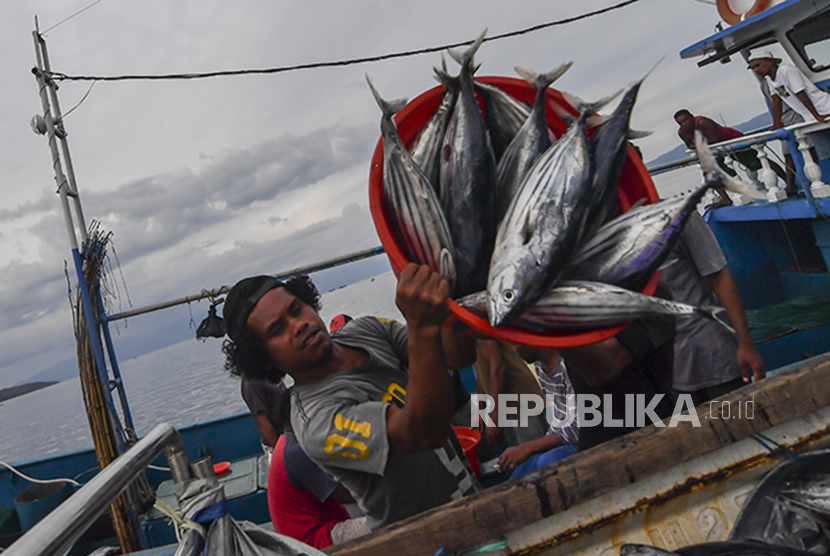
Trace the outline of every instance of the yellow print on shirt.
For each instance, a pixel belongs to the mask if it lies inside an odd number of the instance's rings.
[[[370,456],[370,451],[365,443],[359,440],[351,439],[337,433],[327,436],[325,450],[327,454],[357,459],[365,459]],[[335,417],[334,422],[335,427],[340,431],[350,431],[359,434],[365,438],[370,438],[371,432],[371,422],[357,422],[346,418],[342,415],[338,413]]]
[[[396,407],[403,408],[405,404],[406,394],[406,390],[399,384],[392,382],[387,389],[387,393],[382,397],[381,401],[385,403],[392,402]]]

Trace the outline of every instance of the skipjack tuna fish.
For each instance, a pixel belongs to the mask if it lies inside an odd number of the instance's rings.
[[[776,545],[758,540],[731,540],[702,543],[679,548],[674,551],[670,551],[653,546],[640,544],[623,544],[620,549],[620,556],[805,556],[814,555],[815,553],[786,546]]]
[[[630,130],[629,123],[639,90],[647,76],[631,85],[610,117],[594,113],[617,95],[590,104],[564,92],[562,105],[545,95],[545,89],[571,66],[568,62],[545,75],[516,69],[538,91],[533,109],[498,88],[475,82],[472,75],[478,68],[474,58],[485,39],[482,33],[464,53],[449,52],[462,67],[458,76],[449,76],[445,63],[434,73],[446,89],[440,104],[411,146],[413,156],[406,156],[391,117],[403,103],[387,103],[374,93],[383,111],[384,185],[391,230],[408,260],[428,264],[450,280],[455,276],[454,299],[483,290],[487,317],[492,326],[512,324],[538,308],[539,301],[562,280],[593,281],[639,291],[666,261],[688,217],[707,188],[719,186],[753,197],[760,197],[719,170],[703,138],[696,139],[706,182],[703,188],[690,197],[633,209],[593,231],[616,211],[616,194],[631,138],[646,134]],[[573,326],[600,326],[632,319],[631,299],[628,306],[618,310],[626,317],[591,315],[593,324],[578,323]],[[570,128],[555,141],[545,113],[552,109]],[[504,217],[496,214],[499,194],[514,189],[501,204]],[[424,192],[437,186],[438,201]],[[552,323],[539,321],[534,326],[545,329]],[[590,141],[585,129],[596,127]]]
[[[731,177],[718,167],[705,139],[700,133],[696,132],[696,146],[704,176],[705,184],[686,198],[668,200],[633,209],[606,224],[582,245],[570,262],[564,276],[569,279],[603,282],[634,290],[640,290],[654,273],[663,265],[680,236],[687,220],[709,188],[724,187],[733,192],[756,198],[764,198],[759,192],[747,189],[742,182]]]
[[[367,81],[382,111],[381,127],[384,149],[383,181],[389,216],[396,237],[409,260],[427,265],[448,281],[452,292],[455,284],[456,276],[453,249],[449,228],[432,185],[405,148],[398,134],[396,125],[391,117],[406,105],[406,99],[387,102],[378,94],[367,75]]]
[[[540,332],[581,330],[605,326],[612,326],[651,315],[666,315],[683,316],[700,315],[719,323],[733,332],[725,316],[725,310],[720,307],[696,307],[686,304],[649,296],[614,286],[595,282],[563,281],[550,291],[524,312],[507,323],[511,326],[530,331]],[[459,299],[458,304],[481,316],[486,315],[486,295],[484,291]]]
[[[444,138],[440,186],[440,199],[448,221],[455,251],[457,274],[457,294],[462,295],[482,289],[486,282],[488,261],[493,248],[496,163],[485,121],[476,97],[473,79],[474,57],[484,38],[483,32],[470,48],[462,54],[450,50],[450,55],[461,64],[459,92],[451,119]]]
[[[427,123],[418,135],[410,149],[413,159],[424,172],[435,190],[436,195],[440,195],[440,189],[441,155],[443,142],[448,125],[457,100],[459,84],[459,77],[448,75],[446,67],[446,62],[442,59],[442,69],[434,68],[436,79],[446,88],[440,104]]]
[[[504,216],[521,182],[539,155],[546,151],[554,141],[554,137],[547,124],[546,93],[548,87],[571,67],[571,61],[545,74],[538,74],[519,67],[515,68],[525,81],[533,85],[537,90],[536,98],[530,115],[514,137],[498,164],[496,183],[496,215],[499,220]]]
[[[592,166],[585,129],[586,110],[576,124],[536,160],[523,181],[498,229],[487,282],[487,306],[490,323],[494,327],[499,326],[520,314],[555,284],[579,241],[587,213],[592,173]]]

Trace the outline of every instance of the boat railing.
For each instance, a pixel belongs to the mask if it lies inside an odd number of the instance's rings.
[[[3,552],[3,556],[55,556],[65,554],[92,524],[163,450],[166,454],[173,479],[177,483],[190,479],[192,475],[186,451],[180,435],[172,425],[162,423],[156,426],[130,449],[115,460],[69,498],[44,518]]]
[[[830,122],[803,122],[775,130],[768,129],[756,132],[737,138],[709,145],[713,151],[725,153],[753,148],[757,151],[762,167],[759,176],[767,191],[767,197],[772,202],[781,200],[787,196],[777,185],[777,176],[770,166],[768,158],[763,146],[770,141],[777,140],[788,141],[793,138],[804,160],[803,175],[809,183],[809,188],[805,188],[807,195],[816,198],[830,197],[830,187],[822,181],[822,172],[820,166],[809,153],[811,144],[807,137],[814,131],[830,129]],[[693,153],[687,157],[668,163],[653,166],[646,169],[653,176],[665,173],[694,164],[698,161],[697,155]]]

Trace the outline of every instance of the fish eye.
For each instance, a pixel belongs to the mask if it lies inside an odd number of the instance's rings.
[[[511,290],[505,290],[507,291],[503,292],[503,297],[504,301],[509,302],[513,301],[513,300],[515,296],[513,291]]]

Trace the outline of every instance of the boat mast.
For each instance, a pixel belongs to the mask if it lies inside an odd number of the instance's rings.
[[[32,71],[38,83],[43,113],[32,118],[32,127],[36,133],[47,135],[53,166],[73,259],[87,332],[92,362],[81,354],[86,351],[79,338],[78,357],[91,431],[100,469],[104,468],[128,448],[126,441],[133,432],[133,425],[107,324],[95,307],[103,308],[98,279],[94,278],[92,283],[87,283],[84,260],[89,261],[90,252],[101,246],[90,240],[81,204],[57,94],[57,86],[50,74],[50,65],[45,40],[40,33],[36,17],[33,34],[36,64]],[[120,497],[111,507],[110,513],[123,552],[128,553],[141,549],[134,491]],[[122,424],[113,402],[112,389],[118,392],[125,423]],[[114,378],[110,378],[101,341],[103,335]],[[83,371],[91,365],[95,367],[88,374]],[[90,292],[96,297],[94,305]]]

